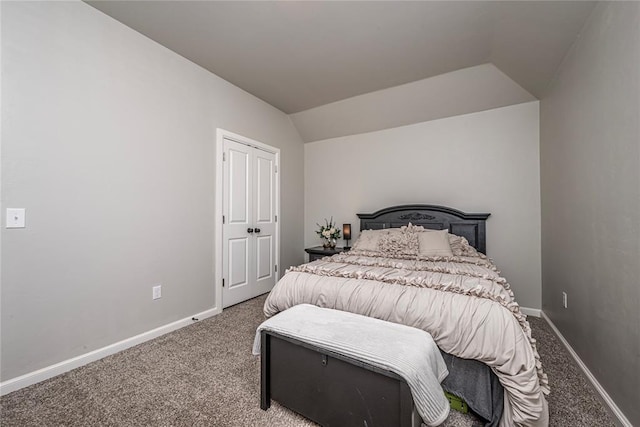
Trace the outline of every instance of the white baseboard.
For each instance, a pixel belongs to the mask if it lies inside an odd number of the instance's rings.
[[[631,423],[602,386],[573,349],[571,346],[547,315],[542,310],[541,312],[542,318],[547,322],[563,344],[588,379],[592,384],[600,396],[603,401],[607,406],[612,415],[616,420],[618,425],[625,427],[633,427]]]
[[[213,308],[191,316],[168,324],[112,344],[41,369],[22,375],[0,383],[0,395],[4,395],[20,389],[37,383],[69,371],[131,347],[194,323],[193,317],[202,320],[222,312],[221,308]]]
[[[539,309],[530,308],[524,307],[520,307],[521,312],[524,314],[528,316],[537,317],[541,317],[541,310]]]

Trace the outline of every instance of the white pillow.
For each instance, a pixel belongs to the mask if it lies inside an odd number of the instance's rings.
[[[379,251],[379,242],[382,237],[387,235],[391,233],[400,233],[399,229],[382,229],[378,230],[362,230],[358,238],[354,243],[351,250],[375,251]]]
[[[448,230],[431,230],[418,233],[418,242],[419,246],[418,251],[418,255],[423,256],[446,256],[451,257],[453,254],[449,241],[449,237]]]

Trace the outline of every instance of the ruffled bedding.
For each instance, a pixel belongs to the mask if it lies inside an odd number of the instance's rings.
[[[307,303],[322,307],[338,309],[415,327],[429,332],[442,350],[461,358],[478,360],[489,366],[498,377],[505,390],[504,411],[500,426],[548,426],[548,411],[544,394],[548,394],[549,388],[529,325],[516,302],[508,284],[491,261],[471,248],[461,251],[454,252],[466,256],[434,257],[355,250],[291,268],[276,285],[265,302],[264,312],[269,317],[298,304]]]

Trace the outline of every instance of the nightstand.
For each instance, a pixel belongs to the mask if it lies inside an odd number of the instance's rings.
[[[309,255],[309,262],[311,262],[324,257],[334,255],[345,251],[345,249],[341,247],[337,247],[333,249],[326,249],[321,246],[315,246],[317,247],[306,248],[305,250]]]

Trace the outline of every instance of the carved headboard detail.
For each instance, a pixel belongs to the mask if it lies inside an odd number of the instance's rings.
[[[399,219],[404,220],[416,221],[419,220],[434,220],[435,218],[434,216],[425,214],[415,213],[411,213],[413,214],[406,214],[399,216]]]
[[[403,205],[386,208],[370,214],[356,214],[360,219],[360,230],[372,229],[399,228],[410,223],[432,229],[448,229],[450,233],[465,237],[474,248],[481,252],[486,254],[486,219],[491,215],[487,213],[465,213],[452,208],[442,206],[417,204],[415,205]]]

